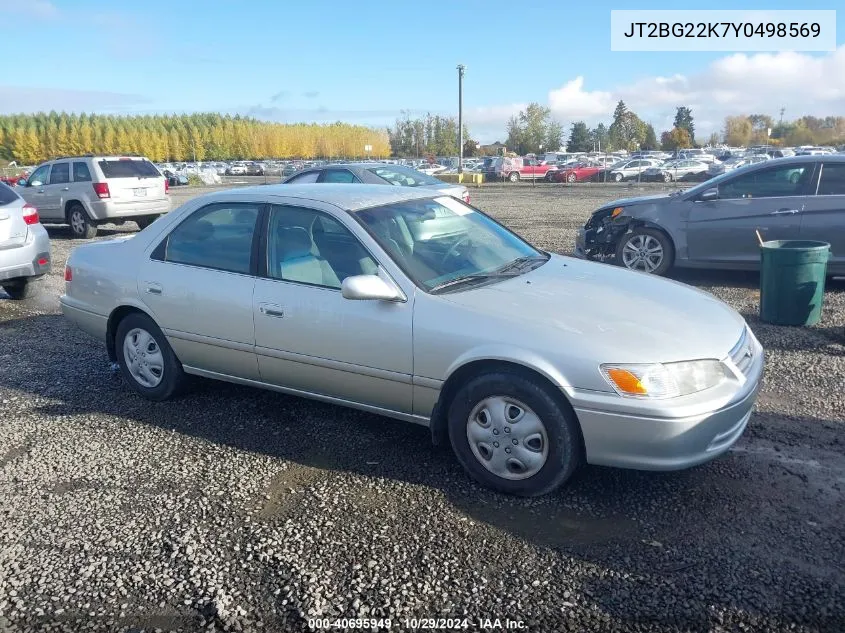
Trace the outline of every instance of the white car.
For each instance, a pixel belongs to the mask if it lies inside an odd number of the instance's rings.
[[[633,159],[613,166],[608,179],[617,182],[622,182],[623,180],[636,179],[647,169],[661,165],[663,161],[651,159]]]
[[[442,172],[446,171],[446,167],[439,164],[436,163],[432,164],[424,164],[415,169],[420,172],[430,176]]]
[[[754,155],[740,157],[731,158],[723,162],[713,162],[707,169],[708,176],[714,176],[719,175],[731,170],[740,168],[745,166],[767,161],[772,159],[766,154],[758,154]]]
[[[44,227],[40,224],[37,210],[23,199],[11,188],[0,181],[0,285],[12,299],[18,300],[27,298],[34,292],[35,286],[31,283],[51,271],[51,247],[49,237]]]
[[[74,238],[89,239],[96,236],[98,224],[109,223],[121,224],[128,220],[133,221],[142,229],[171,209],[168,181],[148,159],[141,157],[113,156],[79,156],[52,160],[39,165],[27,179],[21,181],[17,190],[27,202],[37,208],[42,221],[48,223],[69,224]]]

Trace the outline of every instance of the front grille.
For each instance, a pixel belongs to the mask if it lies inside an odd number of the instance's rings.
[[[731,350],[729,354],[731,360],[734,364],[746,377],[753,363],[754,357],[754,349],[752,340],[746,327],[743,332],[738,342]]]

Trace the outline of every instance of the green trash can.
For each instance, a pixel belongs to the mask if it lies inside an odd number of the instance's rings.
[[[828,259],[830,254],[830,244],[818,241],[794,240],[764,241],[761,246],[760,317],[764,322],[780,325],[807,326],[817,324],[821,317]]]

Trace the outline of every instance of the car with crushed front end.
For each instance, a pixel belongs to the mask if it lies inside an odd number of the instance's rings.
[[[477,481],[502,492],[530,496],[550,492],[567,480],[582,463],[667,471],[699,465],[727,451],[742,434],[750,418],[763,370],[763,350],[740,314],[713,296],[680,283],[541,251],[474,207],[433,190],[361,184],[258,186],[217,192],[193,199],[136,235],[77,247],[68,258],[61,307],[65,316],[101,341],[128,385],[144,398],[161,402],[180,392],[190,374],[317,399],[427,426],[435,443],[449,441],[460,463]]]
[[[636,271],[664,276],[672,267],[756,270],[760,267],[758,231],[764,240],[805,240],[829,242],[832,248],[827,271],[831,275],[845,274],[845,156],[827,155],[773,159],[732,170],[689,189],[664,194],[614,200],[596,210],[576,235],[575,257],[617,264]]]

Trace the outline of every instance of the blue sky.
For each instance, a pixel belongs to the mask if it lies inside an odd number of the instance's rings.
[[[464,89],[465,115],[473,135],[486,142],[503,136],[506,118],[532,100],[551,106],[554,116],[568,125],[579,118],[592,123],[610,118],[614,101],[621,98],[659,129],[670,123],[676,105],[692,105],[700,130],[717,129],[724,116],[758,108],[775,115],[782,105],[791,117],[807,114],[845,114],[845,9],[837,15],[837,52],[816,54],[644,53],[611,52],[609,40],[610,9],[631,7],[628,3],[578,2],[523,3],[465,0],[459,2],[309,1],[202,2],[145,0],[137,3],[84,0],[0,0],[0,15],[20,28],[4,29],[4,66],[20,70],[0,78],[0,113],[44,109],[109,112],[163,112],[204,111],[236,112],[278,121],[347,121],[371,125],[388,125],[402,111],[456,114],[456,63],[467,65]],[[796,4],[778,0],[737,3],[709,0],[699,8],[792,9]],[[839,2],[805,2],[803,8],[836,9]],[[670,1],[633,5],[649,9],[676,8]]]

